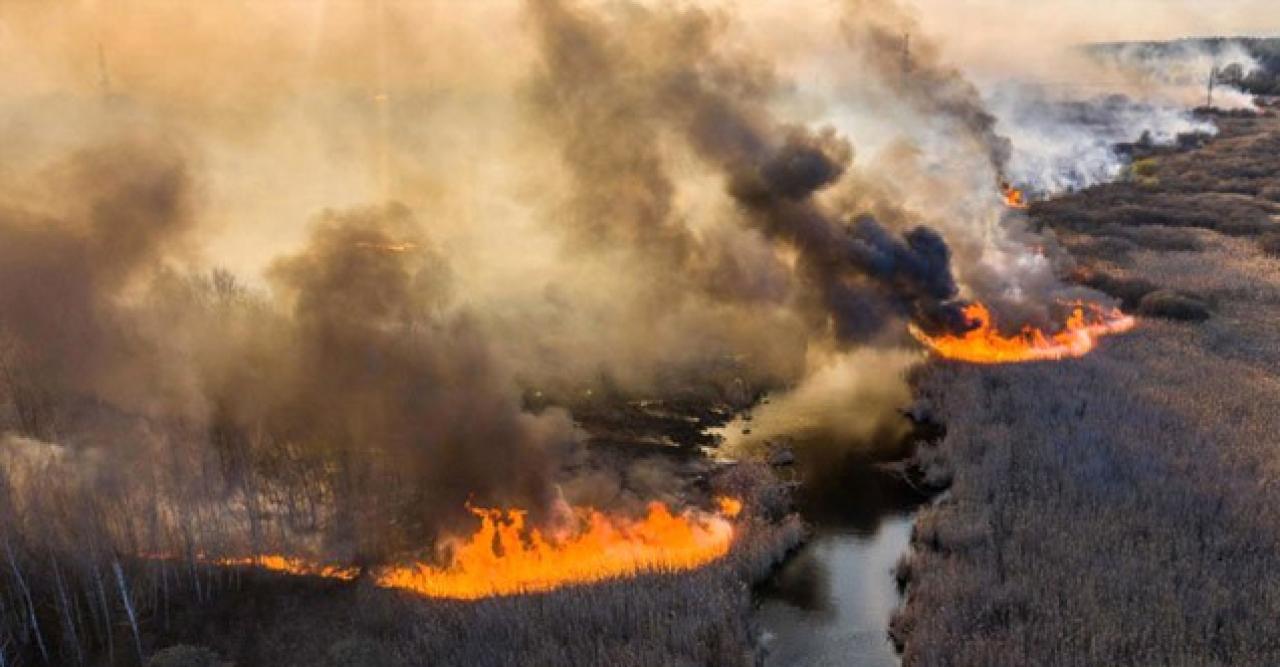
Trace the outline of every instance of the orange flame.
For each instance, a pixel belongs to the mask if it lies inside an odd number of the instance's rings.
[[[1026,210],[1029,206],[1022,191],[1008,183],[1001,183],[1001,191],[1004,202],[1007,207],[1013,209]]]
[[[588,583],[652,572],[670,572],[696,568],[714,561],[728,553],[735,532],[731,519],[741,514],[742,502],[736,498],[716,497],[717,514],[688,510],[677,515],[661,502],[651,502],[643,519],[624,519],[581,507],[573,511],[579,530],[567,536],[547,536],[536,528],[526,528],[526,511],[470,508],[482,520],[479,530],[468,538],[454,542],[449,564],[438,567],[421,562],[385,568],[374,573],[375,582],[382,587],[402,589],[433,597],[464,599],[547,591],[573,584]],[[288,574],[326,577],[349,581],[359,577],[359,568],[325,565],[279,555],[217,559],[219,565],[256,567]]]
[[[306,561],[302,559],[276,555],[262,555],[254,557],[216,559],[216,564],[224,566],[241,566],[258,567],[272,571],[301,576],[315,576],[350,581],[356,579],[359,575],[359,568],[329,565]]]
[[[1061,359],[1084,356],[1094,348],[1099,337],[1129,330],[1135,325],[1135,319],[1115,309],[1105,309],[1094,304],[1076,304],[1062,331],[1050,335],[1027,325],[1019,334],[1008,336],[1002,334],[993,326],[990,311],[979,302],[965,306],[964,314],[976,327],[960,335],[945,334],[931,337],[911,324],[911,334],[941,357],[969,362],[992,364]]]
[[[549,538],[536,529],[525,529],[525,512],[513,510],[471,509],[482,521],[481,528],[470,538],[454,545],[451,562],[442,568],[420,563],[388,569],[377,576],[378,585],[408,590],[433,597],[464,599],[546,591],[573,584],[588,583],[652,572],[689,570],[719,559],[729,551],[735,529],[728,518],[741,509],[740,501],[720,498],[721,516],[690,511],[675,516],[662,502],[649,503],[646,517],[636,520],[613,518],[593,510],[580,509],[575,511],[583,527],[577,534],[561,539]]]
[[[718,497],[716,500],[720,513],[729,518],[735,518],[740,514],[743,506],[741,500],[727,496],[725,497]]]

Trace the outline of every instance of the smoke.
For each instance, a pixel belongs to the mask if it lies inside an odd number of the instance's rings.
[[[94,497],[99,482],[133,468],[128,494],[153,492],[144,486],[173,456],[182,451],[192,466],[172,481],[177,488],[202,475],[206,494],[161,495],[157,502],[192,510],[196,502],[229,508],[258,501],[265,488],[312,501],[327,499],[333,512],[306,532],[297,516],[279,522],[281,534],[317,532],[327,551],[377,558],[431,542],[444,527],[458,527],[467,503],[549,509],[558,462],[577,438],[567,414],[557,410],[527,414],[507,368],[493,355],[484,332],[464,309],[450,307],[448,266],[405,206],[393,205],[322,214],[305,248],[276,260],[268,274],[275,296],[253,295],[224,272],[207,278],[170,267],[193,229],[193,177],[177,147],[126,141],[82,150],[43,169],[44,187],[59,217],[8,208],[0,217],[0,360],[8,428],[76,450],[93,448],[102,476],[58,475],[61,483]],[[273,470],[279,456],[291,461],[289,471]]]
[[[1181,40],[1170,42],[1143,43],[1139,42],[1094,44],[1085,48],[1085,55],[1096,63],[1102,74],[1125,80],[1131,86],[1144,88],[1157,99],[1186,106],[1209,104],[1223,108],[1254,108],[1252,97],[1229,84],[1240,80],[1261,66],[1244,46],[1235,41],[1207,42]],[[1211,76],[1215,84],[1212,94],[1208,89]]]
[[[1110,181],[1122,175],[1129,160],[1117,147],[1122,144],[1169,145],[1183,135],[1216,133],[1216,127],[1208,121],[1195,118],[1189,109],[1160,102],[1146,102],[1118,94],[1081,98],[1070,97],[1032,84],[1009,83],[996,88],[991,95],[991,106],[999,114],[1001,130],[1012,139],[1014,147],[1008,170],[1009,178],[1034,197],[1042,197]]]
[[[893,446],[907,434],[910,426],[898,411],[911,402],[911,390],[906,381],[907,371],[918,362],[919,356],[907,350],[881,351],[861,349],[856,351],[815,357],[808,374],[796,387],[753,409],[750,421],[735,422],[725,429],[723,448],[734,455],[748,455],[785,442],[796,443],[808,450],[862,448]]]
[[[53,437],[60,426],[52,420],[53,401],[69,393],[87,393],[133,403],[139,388],[155,379],[144,348],[136,344],[116,305],[136,280],[140,280],[193,226],[191,177],[175,145],[121,136],[105,144],[80,149],[39,169],[40,186],[21,203],[43,205],[46,210],[18,208],[12,203],[0,209],[0,334],[8,358],[21,356],[24,362],[10,379],[12,393],[19,384],[30,396],[23,398],[17,416],[26,431],[38,437]]]
[[[624,473],[616,491],[562,473],[579,439],[567,412],[525,409],[521,396],[543,393],[569,406],[588,389],[610,388],[622,395],[679,393],[724,402],[766,388],[797,388],[761,418],[767,423],[854,440],[878,429],[838,429],[845,408],[874,425],[903,394],[899,385],[870,401],[836,379],[911,363],[897,352],[907,319],[933,330],[964,328],[958,305],[969,298],[988,302],[1006,326],[1052,325],[1068,259],[1002,209],[995,183],[1004,176],[1049,192],[1110,178],[1119,164],[1108,144],[1146,128],[1157,141],[1197,125],[1153,100],[1152,87],[1122,77],[1127,101],[996,87],[988,58],[1005,48],[992,29],[946,30],[888,0],[851,0],[799,14],[781,4],[469,3],[177,4],[131,0],[122,3],[0,4],[0,178],[0,430],[95,456],[76,484],[137,521],[114,529],[137,549],[299,546],[372,560],[420,547],[462,525],[467,501],[548,511],[560,488],[569,500],[665,492],[655,465]]]
[[[987,108],[978,89],[956,66],[945,61],[938,45],[922,35],[918,21],[897,0],[848,0],[845,4],[845,14],[842,23],[848,43],[868,70],[876,76],[880,85],[889,88],[921,116],[949,123],[986,156],[997,177],[1003,177],[1012,149],[1010,140],[996,131],[997,119]]]
[[[589,146],[593,155],[613,155],[612,137],[621,134],[640,136],[644,147],[626,147],[620,157],[628,169],[643,171],[627,183],[634,197],[637,182],[647,204],[640,210],[664,215],[640,221],[623,212],[618,229],[631,230],[645,222],[643,238],[686,239],[690,236],[653,232],[673,223],[664,204],[669,190],[661,173],[659,131],[680,150],[697,158],[723,180],[725,191],[737,207],[730,213],[737,223],[775,245],[775,257],[794,252],[790,277],[796,305],[804,310],[813,330],[828,331],[839,344],[862,343],[883,335],[889,321],[909,316],[934,326],[963,326],[951,301],[958,290],[951,276],[949,249],[936,232],[920,225],[898,236],[869,216],[835,210],[818,201],[817,194],[835,183],[852,163],[853,147],[830,127],[814,130],[774,119],[766,104],[778,87],[768,65],[742,55],[719,52],[716,47],[724,29],[717,17],[695,9],[668,12],[633,7],[613,25],[581,8],[554,2],[536,2],[531,6],[543,47],[549,104],[564,116],[564,124],[605,138],[589,142],[571,132],[568,147]],[[591,197],[617,189],[594,169],[581,169],[578,187]],[[575,101],[605,99],[625,107],[625,113],[601,113],[599,107],[575,108]],[[710,293],[729,298],[745,298],[756,290],[739,291],[721,284]],[[610,126],[592,129],[592,118],[608,118]],[[682,239],[679,250],[691,245]]]
[[[293,322],[292,345],[271,375],[277,380],[271,396],[229,406],[236,396],[225,395],[223,407],[241,424],[267,423],[297,439],[321,444],[372,470],[366,481],[358,475],[341,483],[361,501],[379,501],[393,484],[397,525],[422,526],[420,534],[407,528],[404,545],[423,544],[437,524],[463,516],[466,503],[538,510],[550,506],[556,465],[576,438],[566,413],[555,409],[536,416],[522,411],[518,390],[487,342],[487,334],[467,312],[449,310],[448,269],[405,206],[393,205],[325,214],[316,222],[310,242],[302,252],[279,259],[268,273]],[[352,515],[350,528],[384,539],[391,529]]]

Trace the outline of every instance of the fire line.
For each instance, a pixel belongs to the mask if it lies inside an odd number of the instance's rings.
[[[716,499],[717,512],[689,510],[674,514],[664,503],[650,502],[644,516],[636,519],[613,516],[587,508],[573,508],[577,529],[566,535],[549,534],[526,525],[527,511],[469,508],[482,522],[476,533],[451,543],[448,563],[440,566],[419,562],[383,567],[371,573],[377,586],[409,591],[431,597],[470,600],[496,596],[544,592],[571,585],[597,582],[649,573],[691,570],[718,560],[729,552],[736,531],[732,521],[742,510],[741,500],[724,496]],[[360,576],[357,568],[321,564],[278,554],[244,558],[224,558],[213,561],[220,565],[256,567],[285,574],[315,576],[350,581]]]
[[[1094,349],[1100,337],[1129,330],[1136,324],[1134,318],[1113,308],[1104,308],[1095,304],[1078,303],[1074,305],[1064,328],[1056,333],[1049,334],[1029,326],[1023,328],[1018,334],[1005,336],[993,324],[990,311],[979,302],[965,306],[964,314],[975,327],[962,334],[944,334],[929,336],[913,324],[908,328],[914,337],[941,357],[973,363],[993,364],[1053,360],[1084,356]]]

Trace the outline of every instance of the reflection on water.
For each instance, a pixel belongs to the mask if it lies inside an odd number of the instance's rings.
[[[900,662],[888,637],[889,620],[900,601],[892,571],[895,562],[908,549],[913,512],[926,499],[904,480],[864,461],[808,462],[798,500],[801,511],[814,529],[812,539],[775,574],[759,593],[756,621],[765,634],[766,665],[782,667],[854,666],[865,667],[897,666]]]

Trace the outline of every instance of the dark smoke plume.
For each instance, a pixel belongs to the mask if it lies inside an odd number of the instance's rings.
[[[844,344],[867,341],[883,333],[888,320],[908,316],[931,328],[965,326],[953,301],[958,290],[950,272],[950,253],[939,234],[922,226],[898,236],[867,215],[854,218],[819,202],[819,194],[846,173],[853,156],[852,146],[828,127],[817,132],[775,121],[766,104],[778,87],[768,67],[748,57],[717,52],[715,47],[720,25],[716,17],[694,9],[668,12],[631,7],[621,19],[591,15],[581,8],[550,0],[532,2],[550,89],[556,91],[563,124],[583,127],[596,111],[571,107],[580,96],[626,101],[626,114],[604,114],[619,125],[583,147],[608,154],[610,137],[636,124],[650,137],[657,126],[676,137],[725,179],[726,190],[739,205],[739,220],[777,245],[799,253],[793,278],[804,287],[796,299],[824,330],[828,322],[835,339]],[[647,147],[637,160],[650,167],[654,150]],[[623,212],[623,229],[634,221]],[[581,69],[588,62],[594,75],[588,76]]]
[[[8,363],[7,390],[19,420],[27,434],[43,438],[58,436],[57,403],[74,394],[89,394],[122,401],[153,378],[145,350],[132,336],[117,304],[131,284],[156,266],[163,253],[194,226],[190,178],[183,160],[171,145],[128,139],[79,151],[43,169],[42,178],[60,210],[56,214],[36,213],[16,208],[0,209],[0,350],[9,361],[20,355],[22,364]]]
[[[181,150],[164,144],[124,142],[81,151],[50,168],[44,181],[58,215],[0,211],[0,449],[21,459],[49,455],[66,505],[119,503],[129,520],[106,530],[103,542],[124,553],[178,553],[312,548],[332,557],[376,560],[429,546],[444,533],[469,529],[468,504],[528,507],[536,520],[550,516],[558,462],[577,438],[567,414],[553,409],[537,415],[523,412],[518,391],[474,318],[449,304],[449,271],[407,208],[397,205],[323,214],[303,251],[278,259],[269,272],[275,299],[248,290],[227,272],[189,273],[174,266],[195,225],[192,178]],[[4,471],[26,490],[24,518],[35,521],[39,497],[18,465]]]
[[[942,118],[948,120],[967,135],[986,155],[997,177],[1004,177],[1013,150],[1010,140],[995,130],[997,119],[987,108],[978,90],[959,69],[945,62],[938,46],[927,39],[916,20],[895,0],[847,0],[843,28],[849,45],[886,88],[928,118]]]
[[[343,528],[376,539],[403,532],[401,548],[429,543],[437,526],[464,516],[468,500],[486,506],[519,506],[542,512],[553,499],[552,481],[560,448],[575,439],[568,417],[555,411],[539,416],[522,413],[517,392],[490,353],[484,332],[465,314],[446,310],[448,280],[443,258],[432,249],[407,209],[393,206],[326,214],[317,222],[308,247],[299,254],[279,260],[269,273],[293,316],[292,345],[279,373],[285,384],[266,405],[240,405],[241,419],[267,419],[280,433],[335,450],[351,463],[352,478],[340,480],[338,487],[354,496],[356,506],[393,499],[391,516],[399,530],[380,522],[368,526],[367,517],[339,516]]]

